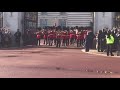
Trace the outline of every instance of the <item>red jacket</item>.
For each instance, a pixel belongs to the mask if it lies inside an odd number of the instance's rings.
[[[55,40],[56,36],[56,32],[53,33],[53,37]]]
[[[62,38],[62,39],[66,39],[66,37],[67,33],[63,33]]]
[[[77,40],[81,40],[82,39],[81,35],[77,35]]]
[[[70,39],[73,38],[74,38],[74,34],[72,33],[70,33]]]
[[[84,39],[85,39],[87,35],[87,31],[84,31]]]
[[[44,39],[46,39],[48,35],[47,33],[44,33]]]
[[[48,36],[48,38],[53,39],[53,32],[50,32]]]
[[[37,34],[36,37],[38,39],[40,39],[41,35],[40,37],[40,34]]]
[[[81,35],[81,39],[84,39],[84,33],[79,34]]]

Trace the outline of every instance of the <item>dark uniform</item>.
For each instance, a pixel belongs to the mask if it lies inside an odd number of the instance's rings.
[[[89,52],[91,41],[91,37],[89,32],[85,39],[85,51],[88,52]]]
[[[80,47],[81,46],[80,42],[81,38],[81,35],[79,34],[77,34],[77,47]]]
[[[66,36],[66,46],[69,46],[69,41],[70,35],[68,33]]]
[[[49,34],[48,39],[49,37],[49,46],[52,46],[53,42],[53,34],[52,30]]]
[[[118,32],[116,41],[117,43],[116,42],[117,45],[117,56],[120,56],[120,32],[119,34]]]
[[[56,41],[57,41],[56,47],[60,47],[61,43],[61,35],[59,33],[56,37]]]
[[[66,45],[67,47],[66,42],[66,37],[67,33],[65,32],[63,32],[62,35],[63,42],[62,43],[64,47]]]
[[[15,41],[18,47],[20,47],[20,44],[21,32],[19,32],[19,30],[14,34],[15,38]]]
[[[102,30],[99,30],[98,39],[98,52],[102,52],[103,51],[103,47],[102,38],[103,40],[102,35]]]

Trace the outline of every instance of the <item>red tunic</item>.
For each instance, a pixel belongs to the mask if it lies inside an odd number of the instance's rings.
[[[36,37],[38,39],[40,39],[40,34],[37,34]]]
[[[44,33],[44,39],[46,39],[48,35],[47,33]]]
[[[81,40],[81,35],[77,35],[77,40]]]
[[[82,41],[84,38],[84,33],[83,32],[80,34],[81,36]]]
[[[66,37],[67,33],[63,33],[62,38],[62,39],[66,39]]]
[[[53,39],[53,32],[50,32],[48,38]]]
[[[53,39],[57,38],[56,37],[56,32],[53,32]]]
[[[87,31],[84,31],[84,39],[85,39],[87,35]]]
[[[74,34],[72,33],[70,33],[70,39],[73,38],[74,38]]]

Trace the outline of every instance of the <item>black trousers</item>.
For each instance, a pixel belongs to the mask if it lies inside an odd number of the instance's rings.
[[[102,40],[98,40],[98,52],[101,52],[99,51],[103,52],[104,48],[103,44],[104,46],[104,42]]]
[[[61,40],[60,39],[56,39],[57,42],[56,47],[60,47],[61,43]]]
[[[62,45],[65,46],[67,46],[66,41],[66,39],[63,39]]]
[[[70,44],[74,44],[74,38],[71,38],[70,40]]]
[[[88,52],[89,52],[90,48],[90,42],[86,42],[85,45],[85,51]]]
[[[40,39],[37,39],[37,45],[40,46]]]
[[[83,39],[81,39],[80,42],[80,46],[84,45],[83,44]]]
[[[2,46],[2,42],[0,42],[0,49]]]
[[[17,47],[20,47],[20,40],[18,40],[16,41]]]
[[[51,38],[49,38],[49,46],[52,46],[53,42],[53,39]]]
[[[69,39],[66,39],[66,46],[69,46]]]
[[[54,45],[56,45],[56,38],[54,38]]]
[[[77,39],[77,47],[80,47],[80,40]]]
[[[120,56],[120,43],[118,43],[117,46],[117,56]]]
[[[110,52],[111,56],[113,55],[112,50],[112,48],[113,44],[107,44],[107,55],[108,57]]]
[[[44,44],[46,44],[47,46],[48,42],[47,38],[44,38]]]

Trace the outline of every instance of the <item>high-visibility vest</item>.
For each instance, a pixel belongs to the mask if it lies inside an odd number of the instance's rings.
[[[109,39],[108,37],[107,39],[107,35],[106,38],[106,44],[113,44],[114,42],[114,38],[111,34]]]

